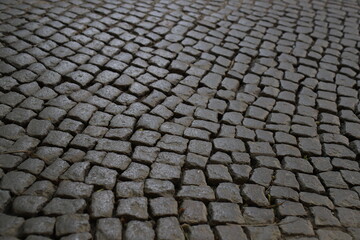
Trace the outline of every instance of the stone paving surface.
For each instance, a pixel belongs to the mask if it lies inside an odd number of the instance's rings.
[[[1,0],[0,8],[0,239],[44,240],[49,239],[150,239],[166,240],[295,239],[360,239],[360,114],[359,93],[360,1],[282,0],[267,1],[143,0],[77,0],[25,1]]]

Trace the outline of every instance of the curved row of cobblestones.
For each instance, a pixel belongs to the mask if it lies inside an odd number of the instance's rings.
[[[169,0],[79,0],[23,1],[1,0],[0,6],[0,239],[44,240],[49,239],[126,239],[190,240],[275,239],[360,239],[360,167],[359,39],[360,9],[359,1],[306,0],[241,1]]]

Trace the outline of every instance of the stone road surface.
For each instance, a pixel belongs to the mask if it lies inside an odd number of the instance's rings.
[[[201,240],[280,239],[360,239],[360,112],[359,95],[360,1],[307,0],[285,0],[264,1],[242,0],[216,1],[194,0],[65,0],[40,1],[36,0],[0,0],[0,234],[0,239],[44,240],[49,239]]]

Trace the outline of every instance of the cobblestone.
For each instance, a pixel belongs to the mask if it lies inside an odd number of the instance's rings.
[[[0,239],[313,239],[356,239],[359,234],[360,185],[359,160],[360,151],[359,59],[358,2],[313,0],[304,5],[301,1],[155,1],[64,1],[1,1],[0,9]]]
[[[96,238],[99,239],[116,239],[121,237],[122,231],[122,226],[120,220],[115,218],[103,218],[98,220],[96,228]]]
[[[138,239],[141,238],[146,239],[150,239],[148,240],[154,239],[155,235],[155,231],[152,229],[152,225],[150,222],[146,222],[134,220],[128,223],[128,226],[125,233],[125,239],[132,240]]]

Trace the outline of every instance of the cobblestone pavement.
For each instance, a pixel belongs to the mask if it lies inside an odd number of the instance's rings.
[[[360,1],[297,1],[293,0],[251,1],[158,0],[154,1],[84,0],[19,1],[1,0],[0,7],[0,222],[0,239],[44,240],[49,239],[203,240],[262,239],[360,239],[360,116],[359,91]]]

